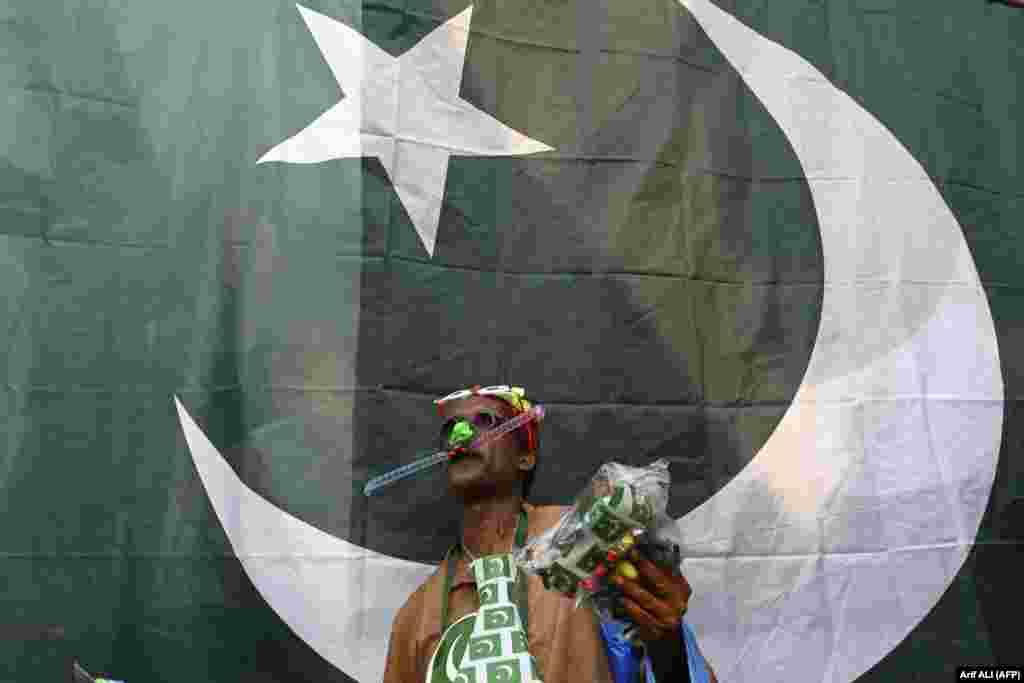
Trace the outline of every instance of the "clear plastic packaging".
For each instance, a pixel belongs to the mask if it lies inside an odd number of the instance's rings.
[[[591,606],[603,621],[622,621],[618,606],[622,591],[610,580],[616,573],[635,579],[636,568],[625,556],[634,546],[647,558],[677,574],[680,562],[675,523],[667,515],[670,476],[667,461],[661,459],[645,467],[633,467],[613,462],[602,466],[555,526],[518,549],[515,554],[516,561],[525,571],[540,576],[547,588],[576,598],[576,604]]]

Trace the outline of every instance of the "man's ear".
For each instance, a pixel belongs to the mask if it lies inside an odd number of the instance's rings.
[[[519,469],[525,472],[532,470],[536,464],[536,451],[531,451],[520,456],[519,463]]]

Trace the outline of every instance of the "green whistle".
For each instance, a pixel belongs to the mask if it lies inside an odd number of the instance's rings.
[[[470,444],[475,436],[475,431],[470,423],[465,420],[459,420],[452,428],[448,441],[450,447],[458,447]]]

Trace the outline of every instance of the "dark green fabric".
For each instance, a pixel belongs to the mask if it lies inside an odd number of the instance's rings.
[[[786,138],[686,12],[668,0],[475,3],[462,97],[558,151],[529,158],[451,158],[435,255],[428,257],[378,160],[340,160],[313,165],[254,164],[265,151],[307,125],[342,95],[293,3],[279,1],[9,0],[0,5],[0,367],[5,372],[0,399],[0,627],[0,681],[44,681],[44,670],[77,657],[86,669],[129,681],[348,681],[287,628],[245,577],[207,500],[179,429],[171,397],[177,394],[248,485],[295,516],[371,549],[419,561],[438,561],[458,530],[454,506],[439,496],[439,475],[408,484],[396,498],[363,499],[362,484],[437,440],[438,421],[431,398],[462,386],[512,380],[548,407],[533,498],[537,503],[567,503],[601,462],[613,457],[633,464],[668,456],[674,478],[670,511],[681,516],[730,482],[770,435],[803,376],[817,329],[823,271],[814,204]],[[1024,490],[1022,469],[1024,349],[1023,121],[1024,11],[979,0],[723,1],[717,3],[760,32],[803,55],[893,131],[927,170],[964,229],[995,316],[1007,397],[1000,465],[978,545],[936,609],[863,681],[948,680],[957,664],[1019,663],[1016,642]],[[348,23],[395,56],[465,7],[465,2],[311,0],[304,5]]]

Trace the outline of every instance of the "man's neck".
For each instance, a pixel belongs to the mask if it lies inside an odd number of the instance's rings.
[[[465,503],[463,509],[462,532],[462,542],[472,556],[479,557],[487,555],[509,553],[513,543],[515,531],[522,505],[522,498],[518,494],[500,497],[492,497]]]

